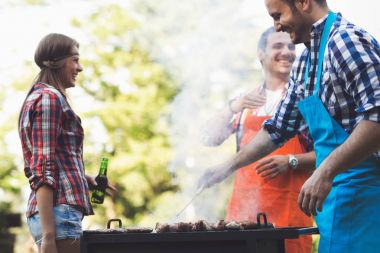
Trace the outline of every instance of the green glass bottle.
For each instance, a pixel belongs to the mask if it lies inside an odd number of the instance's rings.
[[[108,158],[102,158],[101,163],[101,164],[98,175],[96,176],[95,180],[97,183],[97,185],[93,191],[91,199],[92,202],[97,204],[101,204],[104,202],[104,198],[106,193],[106,189],[108,184],[107,173],[108,162]]]

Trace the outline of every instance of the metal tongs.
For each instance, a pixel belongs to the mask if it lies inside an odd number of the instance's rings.
[[[186,209],[196,198],[198,196],[204,191],[205,187],[203,186],[199,188],[198,188],[194,195],[193,196],[187,204],[176,214],[169,220],[171,221],[176,220]]]

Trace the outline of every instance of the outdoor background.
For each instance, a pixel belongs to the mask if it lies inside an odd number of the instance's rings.
[[[82,120],[85,131],[84,157],[87,174],[97,175],[101,157],[110,158],[108,174],[110,181],[117,186],[118,192],[112,198],[108,197],[103,205],[94,206],[96,215],[84,219],[84,229],[105,228],[107,219],[121,218],[124,226],[136,225],[154,227],[156,222],[170,221],[173,217],[193,196],[197,179],[207,167],[227,159],[235,150],[234,139],[230,138],[219,148],[202,147],[202,124],[218,110],[224,107],[229,99],[258,85],[263,77],[256,55],[256,48],[259,34],[273,23],[266,11],[263,0],[31,0],[0,0],[0,88],[0,232],[16,234],[15,253],[30,253],[35,251],[25,223],[26,202],[30,189],[23,172],[22,154],[17,131],[17,121],[18,113],[26,93],[38,71],[33,61],[34,51],[40,39],[50,32],[64,33],[76,39],[80,44],[81,62],[84,68],[75,88],[69,90],[70,103]],[[224,210],[231,191],[232,177],[219,185],[202,193],[177,220],[186,221],[201,219],[213,221],[224,218]],[[345,17],[369,31],[379,40],[380,28],[377,15],[380,5],[376,0],[329,0],[329,5],[335,11],[340,11]],[[22,226],[8,229],[3,228],[4,213],[21,213]]]

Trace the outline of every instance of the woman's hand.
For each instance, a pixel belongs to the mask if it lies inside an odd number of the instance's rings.
[[[47,236],[43,235],[42,238],[41,244],[39,252],[44,253],[58,253],[57,247],[56,244],[55,237],[54,235],[50,236]]]
[[[86,179],[90,190],[94,190],[97,185],[95,178],[95,177],[90,176],[86,175]],[[114,193],[117,192],[117,188],[108,180],[107,185],[106,194],[110,196],[113,196]]]
[[[268,179],[272,179],[280,175],[285,173],[290,170],[289,163],[289,159],[287,155],[276,155],[270,157],[264,158],[258,162],[256,168],[255,168],[257,173],[261,176]]]

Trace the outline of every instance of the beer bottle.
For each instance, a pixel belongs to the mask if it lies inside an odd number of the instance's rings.
[[[98,175],[96,176],[95,180],[97,183],[97,185],[94,190],[92,194],[91,201],[94,203],[98,204],[102,204],[103,203],[108,183],[107,174],[108,158],[102,158],[101,163],[101,164]]]

